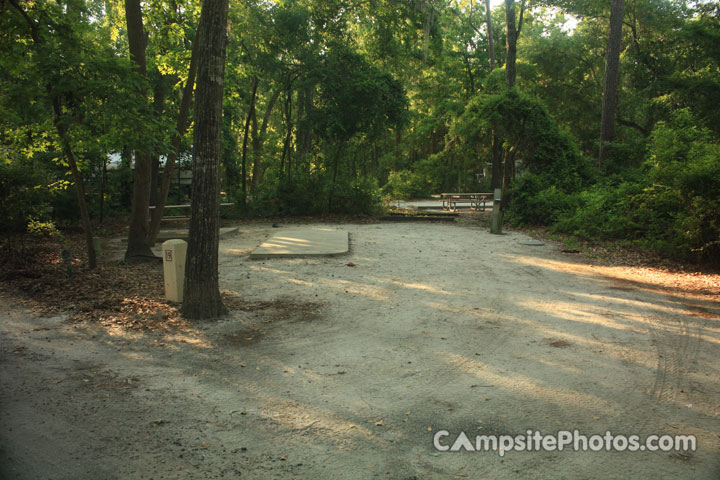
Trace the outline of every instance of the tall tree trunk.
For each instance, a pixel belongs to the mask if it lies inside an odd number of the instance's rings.
[[[103,161],[103,166],[102,171],[100,193],[100,197],[99,202],[100,206],[99,211],[100,209],[99,221],[102,225],[104,218],[104,199],[107,181],[107,156],[104,156]]]
[[[150,153],[135,151],[135,166],[133,174],[133,191],[127,249],[125,255],[125,261],[134,262],[155,258],[147,241],[148,233],[148,219],[152,169]],[[145,50],[146,46],[141,9],[139,0],[125,0],[126,17],[130,55],[134,71],[145,78],[146,75],[146,63]]]
[[[469,58],[467,54],[463,54],[463,63],[465,67],[468,78],[468,87],[467,96],[468,98],[472,97],[475,93],[475,83],[474,76],[472,72],[472,67]]]
[[[284,113],[286,124],[286,132],[281,159],[281,164],[284,165],[287,161],[287,177],[289,181],[291,178],[291,164],[290,159],[293,128],[292,115],[292,91],[289,87],[286,91],[286,95],[284,109]]]
[[[495,134],[495,130],[493,128],[492,135],[492,165],[491,188],[493,191],[497,188],[502,188],[503,178],[502,149],[502,143],[500,138]]]
[[[93,243],[92,227],[85,199],[85,189],[83,180],[78,168],[76,159],[69,140],[66,127],[62,120],[62,101],[53,91],[53,85],[47,83],[46,90],[51,99],[53,114],[53,122],[61,142],[61,147],[70,167],[75,185],[76,195],[85,237],[88,257],[88,266],[92,269],[96,268],[96,254]],[[44,40],[41,36],[38,24],[33,20],[16,0],[10,0],[10,4],[24,18],[30,29],[30,35],[35,47],[42,48]],[[74,2],[68,5],[69,13],[76,13],[78,5]]]
[[[228,103],[224,103],[223,108],[223,126],[222,139],[223,153],[222,162],[224,170],[225,190],[233,188],[240,184],[240,173],[237,158],[238,144],[235,129],[236,123],[235,119],[237,110],[233,106]]]
[[[76,159],[70,145],[66,130],[61,118],[62,114],[62,108],[59,98],[53,97],[53,103],[54,121],[56,129],[60,138],[63,152],[70,166],[75,185],[76,195],[81,216],[81,220],[85,236],[88,259],[88,266],[93,270],[96,266],[96,254],[93,243],[92,229],[88,211],[85,199],[85,188],[83,180],[78,168]]]
[[[254,115],[257,91],[259,80],[256,76],[253,77],[252,90],[249,108],[244,128],[244,136],[243,141],[241,162],[242,176],[242,190],[243,204],[245,204],[247,200],[247,147],[250,127],[250,123]]]
[[[333,164],[333,173],[332,184],[328,200],[328,209],[331,214],[334,202],[334,198],[336,186],[339,167],[339,161],[342,155],[345,146],[344,142],[340,142],[340,144],[336,152]]]
[[[624,14],[624,0],[613,0],[611,8],[608,45],[606,61],[601,120],[601,127],[599,161],[599,167],[604,167],[607,153],[606,144],[614,139],[614,131],[615,115],[618,98],[619,68],[619,60],[621,48],[622,30]]]
[[[510,189],[512,185],[514,176],[515,166],[515,151],[509,148],[504,150],[504,166],[502,192],[502,212],[506,211],[511,201]]]
[[[506,16],[506,84],[508,89],[514,88],[516,80],[517,43],[522,27],[525,4],[525,0],[522,0],[519,19],[516,26],[515,5],[515,0],[505,0]]]
[[[500,139],[496,135],[495,129],[491,130],[492,157],[491,188],[493,192],[497,188],[502,188],[502,147]],[[485,0],[487,29],[488,31],[488,37],[490,64],[491,73],[495,67],[495,53],[490,4],[490,0]]]
[[[159,118],[162,116],[164,109],[167,83],[166,82],[166,78],[158,72],[156,72],[158,76],[157,82],[154,88],[153,110],[156,117]],[[151,183],[149,201],[149,205],[153,206],[157,206],[159,191],[159,174],[160,156],[156,153],[151,155]],[[150,229],[148,232],[148,238],[150,235]]]
[[[278,88],[273,94],[268,103],[264,114],[262,123],[258,131],[256,122],[254,123],[253,148],[253,158],[252,179],[250,191],[254,193],[257,188],[263,172],[262,159],[263,148],[265,137],[271,114],[278,99],[283,89]]]
[[[490,4],[490,0],[485,0],[487,30],[489,54],[490,69],[491,73],[495,67],[495,59],[494,38],[493,33],[491,11]]]
[[[222,110],[227,37],[228,0],[204,0],[199,27],[199,59],[197,79],[193,163],[192,203],[182,310],[182,314],[187,318],[216,318],[228,312],[220,297],[218,275],[220,167],[222,152]]]
[[[506,20],[506,85],[509,90],[515,87],[516,79],[517,42],[522,29],[525,5],[525,0],[521,0],[520,14],[516,25],[515,6],[514,0],[505,0]],[[495,188],[499,187],[499,181],[495,180],[500,178],[501,158],[505,161],[502,170],[502,202],[501,211],[505,211],[510,201],[509,190],[511,186],[515,168],[515,154],[510,150],[512,146],[506,146],[503,151],[501,145],[502,139],[496,138],[493,131],[493,176],[492,183]],[[499,226],[502,230],[502,215],[500,215]]]
[[[188,118],[193,95],[198,61],[197,57],[198,45],[198,31],[195,35],[193,42],[193,46],[187,80],[183,90],[180,107],[177,119],[176,132],[171,141],[171,148],[165,164],[157,203],[152,215],[148,238],[148,245],[154,245],[157,238],[172,179],[172,175],[175,165],[181,141],[188,128]]]

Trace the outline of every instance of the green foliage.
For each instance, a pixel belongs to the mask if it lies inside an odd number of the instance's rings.
[[[595,185],[588,189],[570,196],[574,208],[561,210],[557,212],[552,229],[560,232],[571,233],[586,239],[613,239],[630,240],[641,238],[643,231],[643,226],[631,212],[638,207],[636,197],[642,190],[641,186],[634,182],[625,182],[621,181],[617,183],[608,182]],[[548,208],[552,209],[553,205],[549,203]]]
[[[382,203],[381,194],[375,179],[361,177],[354,179],[347,179],[335,186],[336,189],[332,196],[333,201],[328,210],[332,213],[377,215],[382,212]],[[330,185],[326,185],[326,190],[329,186]]]
[[[0,163],[0,209],[3,213],[0,217],[0,231],[6,234],[23,233],[32,219],[38,220],[44,217],[50,201],[50,195],[48,191],[43,185],[44,178],[25,165]]]
[[[284,176],[275,177],[272,183],[267,182],[248,204],[248,215],[260,217],[282,215],[298,216],[303,215],[317,215],[330,213],[371,215],[382,213],[382,203],[380,191],[374,179],[361,177],[352,179],[345,177],[338,178],[333,188],[332,176],[320,170],[307,174],[296,175],[290,179]],[[242,194],[238,191],[235,195],[239,199]]]
[[[643,168],[633,173],[609,178],[584,190],[566,192],[553,185],[547,185],[542,177],[533,175],[526,176],[517,189],[509,218],[515,223],[551,225],[554,231],[569,233],[588,239],[618,240],[653,250],[677,258],[699,260],[716,264],[720,262],[720,147],[709,130],[697,127],[697,120],[686,110],[680,110],[667,122],[659,122],[651,135],[646,161]]]
[[[617,239],[679,256],[717,262],[720,116],[720,11],[714,2],[638,1],[626,10],[618,108],[614,141],[605,144],[607,154],[602,173],[591,165],[597,156],[609,3],[566,0],[528,4],[518,46],[517,87],[505,89],[505,17],[503,4],[493,10],[496,64],[491,72],[483,2],[284,0],[275,2],[232,2],[223,127],[224,188],[240,203],[240,185],[245,181],[250,199],[245,214],[296,215],[376,211],[380,192],[387,198],[419,197],[443,191],[483,191],[489,188],[492,134],[500,139],[503,155],[519,163],[506,217],[514,223],[539,224],[587,238]],[[58,223],[77,218],[76,200],[56,126],[64,128],[86,184],[86,198],[91,214],[99,216],[101,189],[105,215],[127,212],[132,173],[128,162],[101,177],[101,166],[108,153],[146,149],[159,156],[168,154],[196,30],[201,0],[160,0],[141,3],[147,34],[147,75],[144,79],[130,69],[123,1],[78,0],[71,2],[5,1],[0,19],[0,180],[0,205],[5,213],[0,222],[3,231],[25,231],[33,218],[32,228],[42,232],[48,205]],[[183,190],[172,184],[169,203],[183,202]],[[580,22],[571,30],[565,22],[565,13],[579,15]],[[192,150],[187,131],[180,152]],[[245,176],[241,165],[243,145],[247,145]],[[253,110],[249,110],[253,84],[257,86]]]
[[[548,187],[553,187],[559,192],[575,192],[592,181],[595,174],[587,159],[582,156],[572,136],[558,125],[542,102],[518,90],[514,89],[491,95],[478,95],[469,102],[464,112],[451,127],[445,157],[459,159],[467,165],[476,167],[489,164],[492,160],[490,148],[492,133],[502,142],[504,150],[509,157],[520,164],[520,173],[532,174],[518,190],[521,201],[531,202],[519,206],[520,210],[534,211],[531,196]],[[530,189],[523,194],[522,188]]]
[[[649,183],[642,195],[638,196],[641,212],[646,212],[649,223],[648,244],[671,254],[687,256],[692,252],[699,258],[720,264],[720,163],[720,147],[709,130],[697,126],[697,120],[686,110],[680,110],[667,122],[659,122],[652,134],[646,165]]]
[[[577,208],[577,199],[574,194],[568,193],[557,186],[552,184],[548,184],[549,177],[533,174],[528,174],[522,177],[513,193],[513,203],[506,217],[509,222],[516,225],[550,225]]]
[[[422,198],[428,196],[431,190],[431,183],[427,177],[420,172],[415,172],[408,170],[402,170],[400,171],[391,171],[389,175],[388,180],[382,188],[382,196],[388,200],[407,200],[413,198]]]
[[[400,126],[405,123],[406,97],[402,85],[389,74],[378,69],[371,64],[361,55],[342,46],[333,46],[326,55],[319,58],[318,64],[311,66],[318,88],[318,95],[309,120],[318,136],[337,142],[345,142],[358,133],[376,134],[389,127]]]
[[[60,237],[61,234],[55,225],[53,221],[41,221],[30,217],[27,227],[27,232],[32,235],[38,237]]]

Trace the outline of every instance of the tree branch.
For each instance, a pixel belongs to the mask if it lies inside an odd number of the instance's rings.
[[[29,16],[26,11],[22,9],[17,0],[8,0],[13,7],[18,11],[25,20],[29,26],[31,30],[30,35],[35,44],[39,42],[38,29],[37,25]]]

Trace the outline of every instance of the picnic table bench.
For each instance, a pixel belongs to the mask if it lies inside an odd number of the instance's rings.
[[[443,201],[443,209],[448,210],[457,210],[458,205],[468,205],[471,209],[485,211],[485,201],[492,201],[493,195],[492,193],[442,193],[437,196]]]
[[[162,217],[162,220],[188,220],[190,217],[190,212],[189,210],[191,206],[190,204],[184,204],[182,205],[167,205],[164,207],[164,211],[171,209],[187,209],[188,211],[187,215],[167,215]],[[235,204],[233,203],[220,203],[221,213],[224,206],[227,210]],[[155,206],[151,206],[148,208],[152,211],[157,207]]]

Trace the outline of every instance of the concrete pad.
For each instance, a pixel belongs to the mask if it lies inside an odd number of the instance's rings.
[[[189,229],[173,229],[171,230],[162,230],[158,233],[157,242],[161,242],[172,239],[180,239],[187,240],[189,237]],[[220,229],[219,235],[221,238],[224,236],[237,231],[240,227],[224,227]]]
[[[256,248],[250,255],[251,259],[282,257],[328,256],[343,254],[349,251],[348,231],[325,227],[299,227],[284,229],[277,233]]]

